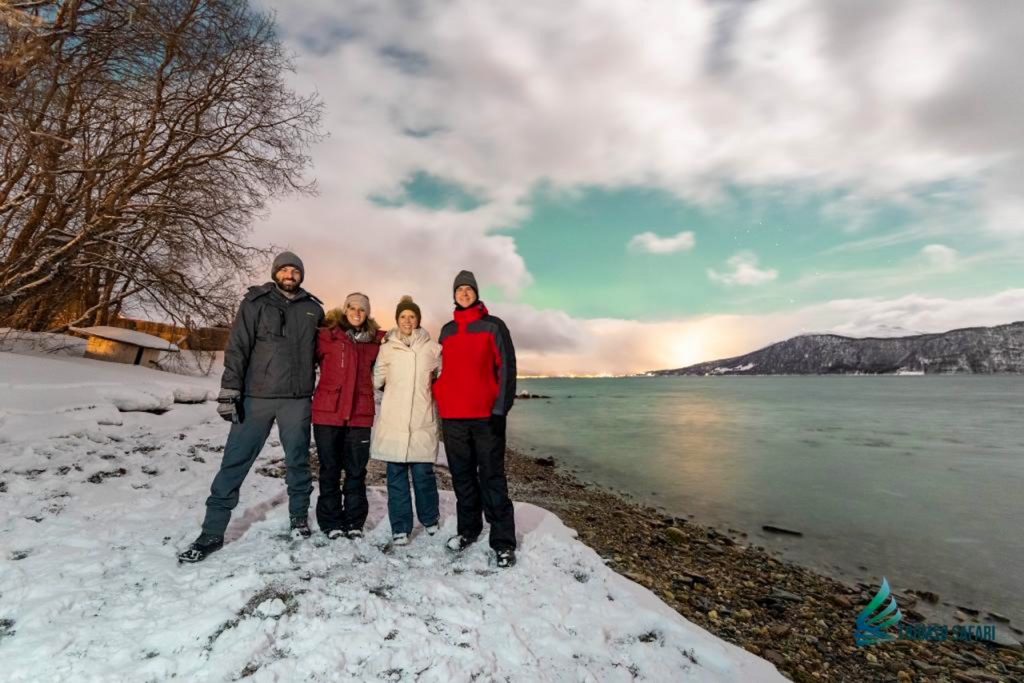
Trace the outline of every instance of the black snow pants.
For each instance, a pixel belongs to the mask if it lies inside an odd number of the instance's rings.
[[[319,460],[319,495],[316,506],[316,514],[318,525],[325,533],[337,529],[344,531],[361,530],[368,516],[368,502],[366,488],[366,470],[370,452],[370,427],[314,425],[313,429]],[[342,473],[345,481],[342,485]]]
[[[493,416],[489,419],[443,419],[443,437],[448,464],[457,500],[457,527],[459,535],[474,541],[483,529],[482,513],[490,525],[490,545],[494,550],[516,549],[514,507],[509,497],[504,464],[506,445],[506,417]]]

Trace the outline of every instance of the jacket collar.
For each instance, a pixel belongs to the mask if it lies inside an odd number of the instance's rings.
[[[411,346],[407,346],[401,341],[398,328],[392,328],[387,334],[382,343],[387,343],[397,348],[408,349],[415,349],[432,339],[428,331],[422,328],[418,328],[414,329],[412,334],[413,340]]]
[[[454,312],[454,320],[461,326],[467,325],[483,318],[488,315],[488,310],[482,301],[479,301],[467,308],[456,308]]]
[[[274,282],[268,282],[262,285],[254,286],[250,287],[244,298],[251,301],[266,295],[273,295],[279,300],[285,302],[297,302],[305,299],[309,299],[322,304],[322,302],[316,297],[302,288],[299,289],[295,297],[289,300],[279,292]]]
[[[386,333],[378,328],[372,329],[372,337],[366,341],[356,341],[349,335],[347,330],[340,325],[332,327],[323,327],[319,328],[319,333],[326,336],[331,339],[341,340],[345,343],[358,344],[379,344],[385,341]]]

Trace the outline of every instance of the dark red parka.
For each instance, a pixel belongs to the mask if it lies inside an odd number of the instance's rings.
[[[516,356],[509,331],[502,320],[490,314],[482,301],[467,308],[454,310],[454,319],[444,325],[438,340],[442,347],[442,362],[441,373],[433,388],[440,415],[443,419],[477,419],[488,418],[492,415],[505,416],[511,408],[515,397],[516,381]]]
[[[316,357],[320,370],[320,378],[313,397],[312,410],[312,423],[318,425],[372,427],[375,413],[372,371],[385,332],[378,330],[369,342],[355,342],[341,326],[319,329],[317,342]]]

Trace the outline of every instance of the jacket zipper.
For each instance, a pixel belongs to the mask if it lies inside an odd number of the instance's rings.
[[[347,422],[351,420],[352,411],[354,407],[355,397],[355,388],[358,377],[353,382],[353,390],[349,406],[349,410],[347,415],[342,416],[344,421]],[[346,354],[346,348],[343,343],[342,348],[341,359],[342,377],[346,377],[344,370],[346,366],[345,362]],[[344,383],[341,388],[344,392]],[[340,400],[344,400],[343,396]]]
[[[414,364],[412,377],[413,379],[410,401],[410,411],[409,426],[407,438],[407,443],[405,459],[408,464],[410,455],[413,415],[413,411],[415,400],[415,396],[417,377],[417,355],[415,350],[410,345],[409,349],[411,353],[412,351]]]

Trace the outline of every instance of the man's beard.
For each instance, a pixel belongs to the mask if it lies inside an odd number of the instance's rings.
[[[291,280],[285,281],[282,279],[275,278],[276,285],[282,290],[289,293],[297,291],[299,289],[301,282],[296,280]]]

